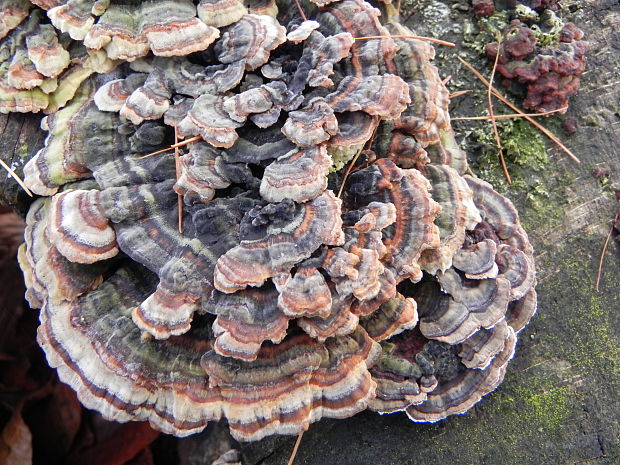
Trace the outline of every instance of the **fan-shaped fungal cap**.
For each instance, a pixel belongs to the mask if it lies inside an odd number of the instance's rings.
[[[298,269],[293,277],[286,280],[284,284],[280,286],[280,293],[278,297],[278,306],[286,315],[294,317],[305,316],[310,317],[317,316],[326,317],[331,313],[332,301],[331,293],[323,276],[316,268],[309,267]]]
[[[230,181],[227,178],[221,166],[222,159],[218,152],[204,142],[199,142],[191,145],[188,154],[180,157],[179,161],[180,165],[180,175],[175,184],[174,189],[177,193],[184,195],[191,193],[197,194],[203,202],[209,201],[214,197],[216,189],[222,189],[230,185]]]
[[[123,79],[116,79],[108,82],[97,89],[93,99],[99,110],[104,111],[108,111],[119,112],[131,94],[138,88],[143,85],[148,75],[141,73],[134,73]]]
[[[464,242],[466,230],[472,230],[481,220],[479,212],[473,202],[473,193],[463,178],[453,169],[447,166],[429,164],[425,166],[424,173],[431,183],[433,200],[437,201],[442,208],[436,218],[435,223],[439,228],[441,248],[427,250],[422,253],[421,258],[422,268],[430,274],[435,274],[439,271],[443,272],[451,266],[454,254]]]
[[[99,191],[66,190],[52,198],[50,225],[48,234],[50,242],[70,261],[80,263],[91,263],[113,257],[119,252],[115,234],[98,200]]]
[[[338,121],[331,107],[321,98],[316,98],[309,102],[308,106],[302,110],[290,112],[287,119],[282,128],[282,133],[290,140],[298,146],[304,148],[317,145],[327,140],[331,137],[339,133],[338,126]]]
[[[273,286],[266,285],[260,288],[251,288],[242,290],[232,294],[214,293],[206,309],[210,312],[216,314],[217,318],[213,324],[213,330],[215,338],[214,349],[219,355],[250,361],[255,360],[262,344],[268,340],[276,344],[281,342],[286,335],[289,322],[289,318],[279,310],[277,303],[278,293]]]
[[[495,357],[499,353],[504,349],[508,334],[511,330],[506,322],[502,321],[492,328],[488,330],[480,330],[462,343],[459,355],[463,364],[468,368],[485,369]]]
[[[319,416],[343,418],[363,409],[374,393],[375,384],[370,379],[366,368],[375,362],[380,351],[378,344],[373,341],[359,328],[355,333],[330,339],[322,346],[305,335],[293,336],[277,346],[263,348],[255,362],[234,362],[209,352],[202,358],[202,365],[209,376],[210,385],[219,388],[224,399],[231,407],[225,410],[234,436],[248,440],[254,440],[268,434],[296,434],[304,429]],[[247,407],[236,412],[232,407],[239,402]]]
[[[216,147],[232,147],[238,138],[236,130],[244,124],[230,118],[228,114],[223,108],[224,100],[213,95],[205,94],[195,100],[192,107],[180,124],[178,129],[181,136],[195,136],[199,135],[207,142]]]
[[[406,410],[408,417],[417,422],[435,422],[445,418],[450,415],[463,413],[468,410],[485,395],[497,388],[503,380],[507,364],[514,354],[516,342],[516,337],[513,330],[509,326],[503,350],[494,358],[487,368],[462,370],[456,377],[444,383],[440,383],[436,388],[427,395],[426,401],[418,405],[411,405]]]
[[[262,128],[270,126],[276,122],[279,116],[281,109],[290,110],[296,109],[303,102],[303,97],[292,93],[282,81],[275,81],[242,92],[231,97],[226,98],[223,105],[223,108],[233,120],[243,123],[251,114],[255,114],[250,117],[255,124]]]
[[[402,331],[414,328],[418,324],[417,304],[415,300],[411,298],[404,298],[401,294],[397,294],[396,297],[384,302],[375,312],[361,319],[360,323],[372,338],[377,341],[384,340],[401,333]]]
[[[533,286],[524,297],[510,303],[507,311],[506,318],[507,323],[513,328],[516,333],[518,333],[527,325],[537,309],[537,294]]]
[[[223,292],[230,293],[248,286],[259,286],[268,278],[287,272],[297,263],[308,257],[321,245],[340,245],[343,241],[340,214],[341,201],[335,197],[331,191],[325,191],[322,195],[305,204],[297,205],[285,201],[279,204],[270,204],[249,214],[246,233],[242,233],[240,245],[230,250],[217,260],[214,275],[215,288]]]
[[[532,289],[535,284],[535,272],[533,264],[528,256],[522,251],[515,247],[505,244],[500,244],[498,248],[495,260],[499,268],[498,278],[502,278],[506,279],[510,282],[511,288],[510,294],[511,300],[517,300],[522,298]]]
[[[411,103],[401,115],[396,124],[397,128],[414,136],[423,147],[440,142],[441,132],[449,128],[448,106],[449,102],[448,91],[439,75],[437,68],[430,63],[434,56],[434,48],[427,42],[415,39],[399,38],[394,41],[400,47],[388,65],[391,72],[400,76],[408,85]],[[385,26],[392,34],[406,36],[414,35],[413,31],[399,23],[391,21]]]
[[[419,280],[422,275],[418,260],[424,250],[439,247],[439,230],[433,223],[441,207],[429,196],[430,184],[417,170],[401,170],[391,160],[381,159],[369,167],[352,174],[349,183],[348,195],[360,203],[368,203],[375,201],[393,204],[396,208],[397,220],[394,226],[384,236],[385,242],[389,244],[386,258],[382,261],[394,272],[398,282],[406,278]]]
[[[232,24],[240,20],[247,12],[246,8],[239,0],[201,0],[197,7],[198,16],[207,25],[219,28]]]
[[[270,52],[286,41],[286,29],[277,22],[273,17],[265,15],[248,14],[229,28],[216,44],[215,48],[219,61],[226,64],[241,61],[245,63],[246,70],[254,70],[268,62]]]
[[[469,247],[462,247],[455,253],[452,260],[454,268],[463,271],[468,279],[476,279],[495,278],[498,273],[498,268],[495,259],[497,251],[497,245],[492,239],[486,239],[482,241],[474,244]]]
[[[372,76],[361,78],[348,76],[341,81],[336,92],[328,95],[325,99],[335,112],[344,112],[363,111],[371,115],[376,115],[386,119],[394,119],[398,117],[410,102],[407,84],[399,77],[395,75],[386,74],[379,76]]]
[[[136,126],[146,120],[155,120],[161,118],[169,108],[171,95],[171,90],[168,86],[162,73],[153,72],[149,75],[142,85],[133,91],[124,102],[119,111],[120,115],[131,121]]]
[[[510,283],[504,279],[467,280],[460,277],[453,269],[448,269],[439,279],[442,289],[450,295],[440,294],[438,289],[431,290],[431,286],[422,294],[416,295],[419,304],[425,311],[420,320],[420,329],[426,337],[453,344],[460,343],[472,335],[482,327],[488,328],[492,327],[504,318],[509,301]]]
[[[294,28],[288,33],[286,37],[288,41],[296,44],[305,41],[309,37],[312,32],[320,27],[320,23],[316,21],[312,20],[306,20]]]
[[[4,0],[0,5],[0,39],[4,38],[10,31],[16,27],[27,17],[32,6],[30,2],[26,0]]]
[[[280,157],[266,168],[261,182],[260,191],[262,198],[270,202],[278,202],[289,199],[299,202],[305,202],[319,196],[327,188],[327,176],[332,164],[331,158],[327,153],[325,145],[319,145],[310,148],[292,151]]]
[[[292,90],[295,92],[302,91],[306,84],[312,87],[332,87],[334,84],[330,77],[334,72],[333,68],[335,64],[348,56],[350,49],[354,43],[354,39],[352,35],[348,33],[342,33],[327,37],[317,31],[313,31],[304,43],[304,50],[300,60],[291,85]]]
[[[69,34],[72,39],[77,40],[83,40],[94,22],[91,8],[93,4],[92,0],[80,0],[56,1],[38,0],[33,2],[47,10],[47,14],[54,26],[58,29]]]
[[[38,72],[48,77],[56,77],[69,66],[70,54],[59,44],[57,34],[51,25],[41,25],[38,34],[26,38],[28,53],[28,57],[34,64]]]
[[[219,37],[219,30],[206,24],[196,17],[196,7],[188,0],[177,1],[161,0],[154,3],[140,3],[136,5],[111,4],[95,25],[91,27],[84,39],[84,44],[89,48],[97,50],[104,48],[111,59],[121,59],[131,61],[152,51],[156,56],[182,56],[194,52],[204,50]]]
[[[481,228],[481,233],[484,240],[484,234],[490,233],[493,239],[515,247],[522,251],[533,260],[533,250],[526,233],[521,226],[518,216],[518,212],[510,200],[496,192],[490,184],[477,178],[468,175],[463,176],[474,194],[474,202],[480,213],[483,221],[476,229]]]
[[[20,254],[20,264],[30,278],[31,285],[27,292],[26,296],[31,304],[36,307],[40,307],[49,299],[60,300],[73,300],[78,296],[98,286],[103,280],[102,273],[105,269],[105,264],[97,264],[90,266],[69,261],[48,239],[49,233],[53,228],[53,219],[51,213],[51,199],[41,199],[33,205],[28,214],[26,221],[25,240],[26,246]]]
[[[393,57],[398,48],[393,39],[389,37],[389,32],[379,21],[380,11],[363,0],[344,0],[330,3],[322,8],[318,18],[323,30],[333,34],[344,32],[350,33],[354,38],[378,36],[382,38],[356,41],[351,48],[352,58],[342,65],[344,74],[355,76],[376,76],[384,73],[386,61]]]

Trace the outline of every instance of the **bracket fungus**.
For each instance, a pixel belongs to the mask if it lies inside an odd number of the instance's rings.
[[[248,442],[273,434],[298,434],[323,417],[345,418],[367,408],[384,413],[404,410],[413,421],[435,421],[466,410],[499,385],[515,347],[516,336],[536,310],[534,254],[513,205],[485,182],[464,174],[468,165],[450,126],[447,91],[431,61],[435,50],[399,23],[390,4],[376,8],[362,0],[302,3],[310,18],[302,21],[294,8],[279,12],[274,2],[250,3],[234,0],[158,1],[129,6],[123,2],[34,1],[45,10],[54,26],[69,33],[76,44],[98,50],[116,65],[83,81],[69,104],[43,119],[42,127],[50,133],[43,147],[25,166],[25,183],[38,196],[27,217],[26,241],[19,254],[32,307],[41,308],[38,341],[63,381],[75,388],[82,403],[117,421],[146,420],[164,432],[184,436],[203,430],[209,421],[227,419],[233,437]],[[38,9],[23,24],[52,33]],[[193,140],[176,144],[176,157],[154,153],[189,135]],[[32,32],[16,46],[28,52],[38,32]],[[31,72],[52,68],[38,64],[33,44]],[[3,64],[2,90],[9,70]],[[28,110],[46,109],[46,101]]]

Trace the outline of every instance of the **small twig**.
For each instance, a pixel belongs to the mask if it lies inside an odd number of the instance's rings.
[[[364,147],[361,147],[355,155],[350,162],[344,175],[336,198],[340,198],[342,194],[349,175],[352,170],[353,167],[364,149]]]
[[[452,79],[452,76],[450,75],[441,81],[444,86]]]
[[[506,105],[518,113],[524,115],[523,117],[527,120],[555,143],[572,159],[579,164],[580,161],[557,137],[532,118],[528,116],[506,98],[496,89],[492,87],[493,94]],[[465,60],[460,57],[457,57],[459,61],[477,77],[483,83],[488,86],[489,82],[470,64]]]
[[[15,180],[30,197],[34,197],[32,193],[25,184],[14,171],[14,170],[7,165],[1,158],[0,160],[0,166],[1,164],[4,169],[6,169],[10,176],[14,178]]]
[[[196,142],[202,139],[201,136],[195,136],[195,137],[181,141],[172,145],[167,148],[156,151],[143,156],[134,158],[134,160],[140,160],[148,158],[161,153],[167,152],[194,142]]]
[[[532,117],[546,116],[555,113],[565,111],[567,107],[562,108],[545,112],[525,114],[517,114],[519,113],[503,115],[485,116],[467,117],[463,117],[451,118],[451,121],[481,120],[497,119],[501,119],[522,118],[527,116]]]
[[[181,173],[180,172],[179,148],[178,145],[178,131],[177,126],[174,126],[174,134],[175,142],[174,146],[175,158],[175,165],[176,177],[177,182]],[[183,199],[182,195],[177,193],[178,215],[178,227],[179,233],[183,234]]]
[[[422,36],[410,35],[392,35],[390,36],[371,36],[361,37],[355,38],[356,41],[361,40],[382,39],[386,38],[401,39],[411,39],[427,41],[451,47],[457,46],[453,43],[437,39]]]
[[[299,1],[300,0],[295,0],[296,5],[301,17],[302,17],[303,21],[307,21],[307,18],[303,10]]]
[[[521,370],[523,372],[527,371],[532,368],[536,367],[548,362],[548,360],[543,360],[539,362],[534,364],[530,365],[527,367]]]
[[[499,134],[493,109],[492,98],[492,84],[494,80],[500,53],[501,41],[501,36],[497,37],[498,43],[498,48],[491,73],[487,89],[488,109],[497,146],[500,162],[508,184],[512,184],[503,153]]]
[[[298,436],[293,449],[287,465],[292,465],[296,456],[297,452],[303,436],[304,432],[303,430]]]
[[[337,198],[340,198],[342,194],[349,175],[362,152],[363,152],[365,148],[369,148],[374,140],[376,133],[378,129],[378,123],[375,127],[371,136],[366,143],[362,146],[351,160],[343,177],[337,196]]]
[[[596,287],[595,285],[596,292],[599,292],[599,287],[605,255],[607,250],[608,244],[612,234],[615,227],[615,223],[620,217],[620,209],[616,214],[612,223],[612,225],[604,243],[599,262],[596,283]]]
[[[449,99],[457,98],[458,97],[472,92],[472,90],[461,90],[463,91],[459,91],[449,94]]]

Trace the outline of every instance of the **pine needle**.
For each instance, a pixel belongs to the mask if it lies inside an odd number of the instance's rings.
[[[357,41],[360,40],[382,39],[386,38],[401,39],[412,39],[425,41],[432,42],[437,44],[451,47],[455,47],[456,44],[438,39],[421,36],[413,35],[391,35],[389,36],[372,36],[360,37],[353,39]]]
[[[362,146],[351,160],[343,177],[337,196],[337,198],[341,198],[343,191],[349,176],[352,170],[364,149],[371,146],[371,145],[374,140],[379,124],[377,123],[369,140]]]
[[[181,173],[179,155],[178,137],[178,133],[177,126],[174,126],[174,134],[175,142],[174,146],[175,158],[175,162],[176,178],[178,182],[178,180]],[[183,234],[183,199],[182,195],[177,193],[178,215],[178,227],[179,233]]]
[[[297,452],[303,436],[304,432],[303,430],[298,436],[293,449],[287,465],[292,465],[296,456]]]
[[[7,165],[1,158],[0,160],[0,165],[8,172],[10,176],[14,178],[15,180],[30,197],[34,197],[32,193],[21,179],[14,171],[14,170]]]
[[[512,184],[503,153],[499,134],[493,109],[492,98],[492,85],[495,75],[500,54],[501,42],[501,37],[498,37],[498,47],[492,70],[487,89],[488,109],[497,146],[501,165],[508,184]]]
[[[134,160],[140,160],[152,157],[153,156],[176,149],[177,148],[187,145],[191,143],[196,142],[202,139],[200,136],[195,136],[195,137],[181,141],[172,145],[167,148],[156,151],[143,156],[134,158]]]
[[[478,120],[501,119],[522,118],[527,116],[531,117],[535,117],[546,116],[554,113],[561,112],[565,111],[568,107],[564,107],[559,109],[538,113],[520,114],[519,113],[503,115],[485,116],[467,117],[463,117],[451,118],[451,121],[457,121]],[[462,92],[467,92],[466,90]]]
[[[457,91],[453,93],[449,94],[449,99],[453,99],[458,97],[472,92],[472,90],[463,90],[461,91]],[[451,119],[454,120],[454,118]]]
[[[597,293],[599,292],[599,287],[605,255],[608,247],[609,241],[613,232],[615,226],[615,222],[620,218],[620,209],[616,214],[612,223],[612,225],[604,243],[599,262],[597,275],[596,284],[595,288]]]
[[[341,198],[342,194],[350,173],[353,167],[357,161],[363,150],[363,147],[358,150],[358,151],[349,163],[349,164],[345,173],[338,192],[337,194],[337,198]]]
[[[556,144],[573,160],[578,163],[581,162],[557,137],[532,118],[528,116],[506,98],[496,89],[491,86],[493,94],[501,101],[516,112],[520,114]],[[456,58],[486,86],[491,85],[474,67],[465,60],[460,57]]]
[[[303,21],[307,21],[307,18],[303,10],[299,1],[300,0],[295,0],[296,5],[301,17],[302,17]]]

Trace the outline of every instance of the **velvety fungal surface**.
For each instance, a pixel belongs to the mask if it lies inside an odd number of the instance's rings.
[[[427,42],[406,37],[414,33],[400,24],[390,3],[377,8],[362,0],[301,2],[308,19],[302,19],[296,8],[279,8],[275,3],[230,0],[111,2],[51,1],[0,3],[12,16],[0,24],[7,35],[0,44],[0,102],[2,111],[47,111],[41,127],[49,132],[44,147],[25,165],[25,184],[40,197],[31,206],[19,259],[26,278],[28,302],[42,311],[38,340],[62,380],[76,390],[82,403],[116,421],[146,420],[159,430],[182,437],[200,431],[211,421],[226,419],[235,439],[251,442],[273,434],[298,434],[323,417],[346,418],[368,408],[383,413],[402,411],[413,421],[434,422],[465,411],[500,384],[515,349],[516,335],[536,312],[534,253],[512,203],[482,180],[466,175],[467,161],[450,126],[448,92],[432,62],[434,48]],[[79,73],[63,90],[65,73]],[[53,80],[63,97],[54,97]]]

